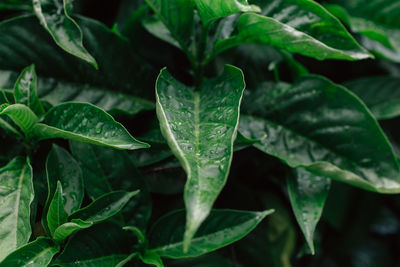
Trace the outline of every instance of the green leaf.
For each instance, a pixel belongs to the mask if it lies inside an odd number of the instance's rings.
[[[273,210],[261,212],[257,212],[230,210],[212,210],[209,216],[204,222],[197,232],[192,241],[191,245],[186,253],[183,252],[184,243],[183,236],[185,229],[185,210],[179,210],[170,213],[159,219],[153,226],[150,231],[149,237],[150,251],[154,252],[162,257],[173,258],[178,258],[195,257],[215,250],[228,245],[244,237],[258,225],[265,217],[273,212]]]
[[[300,79],[291,86],[278,86],[269,90],[265,84],[255,93],[244,101],[244,109],[253,116],[241,116],[240,130],[243,135],[254,139],[261,138],[260,143],[254,144],[255,147],[268,154],[279,158],[291,167],[303,167],[318,176],[323,176],[376,192],[385,193],[400,193],[399,169],[391,146],[379,125],[365,105],[353,94],[345,88],[319,76],[308,76]]]
[[[28,242],[31,234],[30,217],[30,205],[33,201],[34,195],[32,179],[32,169],[28,160],[21,157],[17,157],[12,160],[5,166],[0,169],[0,219],[0,261],[6,257],[11,252]]]
[[[0,115],[6,115],[17,125],[18,125],[25,134],[25,135],[29,136],[35,124],[38,122],[38,118],[32,110],[28,107],[22,104],[19,104],[7,105],[5,103],[2,109],[0,107]]]
[[[132,197],[136,196],[139,192],[139,190],[133,192],[117,191],[112,192],[104,195],[95,200],[90,204],[86,207],[79,210],[75,212],[68,217],[71,219],[80,219],[86,222],[98,223],[107,219],[118,213],[128,202]]]
[[[139,254],[139,258],[140,258],[142,262],[148,265],[153,265],[159,267],[164,267],[164,265],[162,261],[160,256],[156,253],[154,251],[150,251],[146,250],[143,254]]]
[[[70,139],[94,144],[107,146],[122,149],[128,149],[132,150],[142,148],[146,148],[150,145],[139,141],[132,137],[129,133],[121,124],[117,122],[107,113],[99,108],[87,103],[79,103],[69,102],[54,107],[47,112],[42,123],[36,124],[32,131],[32,135],[41,140],[55,138],[59,138]]]
[[[383,76],[381,77],[371,77],[363,78],[348,82],[345,83],[345,86],[361,98],[371,111],[378,120],[389,119],[395,118],[400,115],[400,89],[400,78],[387,76]]]
[[[225,184],[229,171],[232,158],[234,140],[236,136],[239,116],[239,108],[245,84],[241,70],[232,66],[226,66],[224,73],[218,77],[204,81],[196,91],[182,84],[173,78],[166,69],[162,70],[156,82],[156,93],[157,103],[156,108],[162,134],[166,138],[171,149],[185,170],[188,177],[184,193],[184,199],[187,212],[187,220],[184,247],[187,251],[191,240],[198,228],[208,215],[215,201]]]
[[[75,266],[84,267],[89,267],[94,266],[103,267],[116,266],[121,261],[125,259],[129,253],[131,245],[130,240],[132,237],[130,236],[118,226],[110,222],[106,222],[78,232],[68,242],[63,251],[53,264],[63,267],[71,267]]]
[[[2,0],[2,2],[0,4],[0,10],[24,10],[28,11],[32,10],[32,4],[30,0]]]
[[[17,250],[12,253],[3,260],[0,264],[1,267],[18,266],[48,266],[52,260],[53,256],[59,252],[59,246],[55,245],[51,239],[42,237],[39,238],[32,242],[31,242]]]
[[[56,242],[63,242],[67,237],[80,230],[88,228],[92,226],[94,222],[86,222],[79,219],[74,219],[70,222],[68,222],[63,224],[56,228],[54,232],[53,237]]]
[[[288,177],[287,182],[289,196],[291,205],[298,223],[304,235],[312,254],[316,253],[315,252],[313,240],[314,232],[317,224],[320,218],[329,192],[331,181],[330,179],[324,177],[316,176],[301,167],[294,170],[296,176],[292,177]]]
[[[54,194],[54,196],[51,202],[50,203],[47,215],[47,224],[51,234],[54,238],[54,233],[57,228],[68,221],[68,215],[65,210],[64,207],[63,192],[62,187],[60,181],[58,181],[57,184],[57,188]]]
[[[44,114],[44,110],[38,98],[37,93],[37,78],[34,65],[31,65],[23,70],[18,78],[14,87],[14,94],[16,103],[23,104],[29,107],[36,115],[40,116]]]
[[[96,61],[84,47],[82,41],[83,37],[82,32],[78,24],[71,18],[70,14],[73,8],[73,0],[33,0],[33,5],[35,13],[43,27],[48,31],[57,45],[67,52],[93,65],[97,70],[98,66]]]
[[[250,5],[247,0],[217,0],[219,1],[211,0],[194,0],[198,11],[204,26],[208,25],[212,22],[220,18],[226,17],[233,14],[241,12],[259,12],[262,10],[258,6],[254,5]]]
[[[262,15],[250,13],[246,13],[241,16],[237,24],[238,34],[226,39],[217,42],[214,49],[214,55],[232,47],[247,43],[254,42],[274,46],[288,51],[293,53],[297,53],[320,60],[329,59],[352,60],[358,60],[372,57],[365,49],[361,47],[338,20],[317,3],[313,1],[297,0],[290,1],[278,0],[270,1],[260,0],[252,2],[262,8]]]

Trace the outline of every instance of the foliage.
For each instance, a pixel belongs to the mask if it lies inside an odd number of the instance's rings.
[[[397,146],[400,85],[400,5],[394,0],[367,1],[253,0],[119,0],[100,4],[94,1],[52,0],[2,0],[0,4],[0,181],[0,266],[292,266],[394,266],[399,263],[400,205],[400,169]]]

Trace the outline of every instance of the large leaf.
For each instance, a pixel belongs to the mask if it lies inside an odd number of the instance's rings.
[[[240,103],[245,85],[241,70],[231,66],[226,66],[224,73],[218,77],[204,81],[196,91],[192,88],[186,86],[174,79],[165,69],[161,71],[156,83],[157,113],[162,133],[175,156],[179,159],[188,176],[184,194],[184,199],[187,210],[187,222],[185,234],[185,250],[187,250],[191,240],[198,228],[208,215],[215,201],[225,184],[229,172],[233,151],[233,145],[237,130],[238,124]]]
[[[49,230],[52,236],[54,236],[54,233],[57,228],[61,225],[67,222],[68,216],[64,208],[64,204],[62,187],[60,181],[58,181],[57,184],[57,188],[54,194],[54,196],[51,202],[50,203],[47,215],[47,222]]]
[[[59,248],[50,238],[39,237],[39,238],[15,251],[5,258],[0,264],[1,267],[18,266],[48,266],[50,263],[54,255],[59,252]]]
[[[345,83],[345,86],[360,97],[378,120],[386,119],[390,119],[396,117],[400,115],[400,78],[387,76],[383,76],[381,77],[373,77],[363,78]]]
[[[71,18],[70,14],[73,8],[73,0],[33,0],[33,5],[35,13],[43,27],[47,30],[57,44],[60,47],[67,52],[91,64],[96,68],[98,68],[96,61],[83,46],[82,39],[82,32],[78,24]]]
[[[366,50],[361,47],[338,20],[317,3],[313,1],[305,0],[294,0],[290,1],[278,0],[261,0],[253,2],[262,8],[262,15],[250,13],[246,13],[241,16],[237,24],[238,34],[227,39],[221,40],[216,43],[214,54],[217,54],[224,50],[244,43],[255,42],[270,45],[292,52],[315,58],[321,60],[328,59],[357,60],[371,57]]]
[[[32,8],[32,4],[30,0],[2,0],[0,4],[0,10],[5,10],[9,9],[14,10],[31,10]]]
[[[258,225],[265,217],[273,212],[273,210],[261,212],[257,212],[230,210],[213,210],[203,224],[199,229],[193,239],[189,250],[185,253],[183,252],[184,240],[182,239],[185,229],[185,210],[180,210],[169,213],[155,223],[150,231],[149,240],[150,251],[154,252],[163,257],[174,258],[178,258],[195,257],[215,250],[228,245],[244,237]]]
[[[156,74],[148,65],[135,55],[128,42],[117,35],[101,23],[85,18],[76,18],[86,36],[85,45],[90,53],[96,57],[99,67],[98,71],[88,64],[77,58],[66,53],[57,46],[48,34],[40,25],[36,18],[32,16],[17,18],[0,23],[0,59],[0,88],[12,89],[19,72],[28,65],[35,63],[39,85],[38,89],[39,96],[49,101],[54,105],[59,104],[59,101],[86,101],[98,105],[108,111],[115,109],[124,109],[129,115],[139,111],[151,108],[151,103],[138,101],[127,94],[114,96],[115,102],[105,97],[111,94],[110,91],[118,91],[142,96],[147,92],[153,92],[149,89],[154,87],[154,82]],[[124,97],[124,101],[115,101]]]
[[[290,202],[298,223],[304,235],[312,254],[316,253],[315,252],[313,240],[314,232],[323,210],[325,202],[329,192],[331,181],[330,179],[323,177],[316,176],[302,168],[296,168],[294,177],[288,177],[287,182]]]
[[[281,159],[292,167],[304,167],[316,175],[327,177],[372,191],[384,193],[400,193],[399,169],[392,148],[377,122],[362,102],[353,94],[345,88],[335,84],[324,78],[317,76],[310,76],[299,79],[293,86],[278,86],[269,90],[262,87],[244,102],[244,109],[253,116],[242,116],[240,123],[240,132],[247,137],[262,139],[254,145],[258,149]]]
[[[367,37],[360,39],[363,45],[378,55],[395,62],[400,62],[400,24],[398,18],[400,12],[400,8],[396,0],[365,1],[361,0],[348,1],[342,0],[336,0],[332,1],[329,1],[329,5],[326,5],[327,9],[347,24],[352,31]]]
[[[44,110],[38,98],[37,91],[37,78],[34,65],[31,65],[23,70],[18,78],[14,87],[14,94],[16,103],[24,104],[30,108],[36,115],[40,116],[44,114]]]
[[[58,138],[70,139],[94,144],[108,146],[120,149],[129,149],[131,150],[148,147],[148,144],[139,141],[132,137],[126,129],[121,124],[117,122],[106,112],[88,103],[81,103],[69,102],[54,107],[47,112],[42,123],[36,124],[32,130],[32,135],[39,140]]]
[[[27,136],[29,136],[33,128],[36,124],[38,122],[38,118],[32,110],[28,107],[22,104],[12,104],[14,105],[3,104],[0,108],[0,115],[6,115],[17,125],[18,125],[25,134]]]
[[[56,228],[54,232],[53,237],[56,242],[60,242],[64,241],[67,237],[71,235],[77,231],[88,228],[93,225],[93,222],[86,222],[79,219],[74,219],[70,221],[72,222],[67,222],[61,225],[57,228]]]
[[[11,252],[28,242],[31,234],[30,217],[30,205],[33,200],[34,196],[32,178],[32,170],[28,160],[21,157],[17,157],[11,161],[5,166],[0,169],[0,219],[0,261]]]

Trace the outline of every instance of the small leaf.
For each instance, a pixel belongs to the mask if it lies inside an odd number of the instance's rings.
[[[265,217],[273,212],[273,210],[261,212],[257,212],[230,210],[212,210],[209,216],[200,227],[192,241],[191,245],[186,253],[183,252],[184,241],[183,236],[185,229],[185,210],[179,210],[170,213],[159,219],[153,226],[150,231],[149,237],[150,251],[157,253],[160,257],[175,258],[195,257],[215,250],[228,245],[244,237],[256,227]]]
[[[37,78],[34,65],[31,65],[23,70],[17,80],[14,87],[14,94],[16,103],[23,104],[29,107],[36,115],[40,116],[44,114],[44,110],[39,100],[37,93]]]
[[[94,222],[86,222],[79,219],[74,219],[70,222],[68,222],[61,225],[57,228],[56,228],[54,232],[53,237],[56,242],[63,242],[67,237],[80,230],[88,228],[92,226]]]
[[[54,238],[54,233],[57,228],[61,225],[67,222],[68,216],[64,208],[64,204],[62,187],[60,181],[58,181],[57,184],[57,188],[54,194],[54,196],[51,202],[50,203],[47,215],[47,224],[49,228],[51,234]]]
[[[153,251],[146,250],[143,254],[139,254],[139,258],[140,258],[142,262],[148,265],[153,265],[159,267],[164,267],[164,265],[159,255]]]
[[[187,221],[184,247],[187,251],[191,240],[198,228],[208,215],[215,201],[226,182],[232,158],[234,141],[237,131],[240,104],[245,84],[241,70],[232,66],[226,66],[224,73],[220,76],[203,82],[197,91],[187,87],[176,80],[165,69],[161,71],[156,83],[157,113],[162,133],[175,156],[177,157],[188,176],[184,194],[184,199],[187,210]]]
[[[48,266],[52,260],[53,256],[59,252],[59,247],[49,238],[40,237],[32,242],[31,242],[15,251],[9,255],[0,263],[0,267],[21,266]]]
[[[0,115],[4,114],[11,118],[12,121],[21,128],[21,129],[27,136],[31,135],[31,132],[34,126],[38,121],[38,118],[32,110],[28,107],[24,105],[20,104],[15,104],[11,105],[4,106],[4,109],[0,109]]]
[[[32,131],[32,135],[41,140],[55,138],[60,138],[69,139],[100,145],[108,146],[120,149],[132,149],[147,148],[148,144],[138,141],[130,135],[128,131],[119,123],[114,120],[111,116],[104,111],[88,103],[75,103],[65,103],[54,107],[47,112],[42,123],[36,124]]]
[[[17,157],[9,162],[8,164],[0,169],[0,219],[0,261],[6,257],[10,252],[27,243],[31,235],[30,214],[30,206],[34,197],[32,178],[32,170],[28,160],[21,157]]]
[[[322,177],[313,175],[313,174],[302,168],[298,168],[294,170],[295,174],[295,177],[288,177],[287,182],[290,202],[297,221],[304,235],[312,254],[316,253],[315,252],[313,241],[314,232],[317,224],[321,216],[325,202],[329,192],[331,181],[329,178]]]
[[[48,31],[58,46],[67,52],[91,64],[96,68],[98,68],[97,62],[84,47],[82,43],[83,35],[82,37],[82,32],[78,24],[71,18],[70,14],[72,11],[72,4],[73,0],[33,0],[33,5],[35,13],[43,27]]]
[[[114,191],[110,193],[106,194],[95,200],[90,204],[86,207],[75,212],[69,216],[69,219],[80,219],[86,222],[98,223],[107,219],[118,213],[128,202],[132,197],[136,196],[139,192],[139,190],[132,192],[118,191]]]

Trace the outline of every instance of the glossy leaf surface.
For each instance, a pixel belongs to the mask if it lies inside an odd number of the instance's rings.
[[[293,53],[297,53],[321,60],[326,59],[357,60],[371,57],[366,50],[361,47],[338,20],[317,3],[313,1],[296,0],[292,1],[276,0],[261,0],[252,2],[261,7],[262,11],[261,15],[248,13],[242,15],[239,20],[237,25],[238,31],[237,35],[217,42],[214,53],[218,53],[229,48],[245,43],[254,42],[269,45],[283,49]]]
[[[245,111],[253,116],[242,116],[240,123],[240,132],[247,137],[259,138],[261,142],[254,145],[258,149],[281,159],[292,167],[304,167],[316,175],[327,177],[372,191],[384,193],[395,193],[400,191],[399,170],[392,148],[383,132],[370,112],[361,101],[345,88],[337,85],[324,78],[317,76],[303,77],[290,87],[284,86],[278,86],[270,90],[261,88],[244,102]]]
[[[188,176],[184,194],[184,199],[187,210],[187,222],[185,236],[185,249],[188,249],[191,240],[198,228],[208,215],[214,202],[225,184],[229,172],[233,151],[233,144],[237,131],[240,103],[245,85],[242,72],[237,68],[230,66],[226,66],[224,73],[216,78],[207,80],[195,91],[174,79],[165,69],[161,71],[156,84],[157,113],[162,133],[175,156],[177,157]]]
[[[150,231],[149,238],[150,250],[163,257],[174,258],[182,258],[198,256],[228,245],[242,238],[256,227],[265,217],[273,212],[273,210],[261,212],[255,212],[231,210],[212,210],[209,216],[199,229],[193,239],[188,251],[184,254],[183,249],[184,242],[182,237],[185,230],[185,211],[181,210],[172,212],[161,218],[155,223]]]
[[[73,0],[33,0],[33,5],[35,13],[43,27],[47,30],[59,47],[60,46],[63,50],[91,64],[96,68],[98,68],[96,61],[83,46],[82,39],[82,32],[78,24],[71,18],[70,13],[72,12],[73,4]]]
[[[54,233],[57,228],[61,225],[67,222],[68,218],[68,214],[66,212],[64,208],[63,192],[62,187],[60,181],[58,181],[57,184],[57,188],[54,194],[54,196],[51,202],[50,203],[48,212],[47,217],[47,221],[50,232],[53,237]]]
[[[298,223],[304,235],[312,254],[316,253],[315,252],[313,240],[315,228],[320,218],[329,192],[331,181],[330,179],[324,177],[316,176],[302,168],[298,168],[294,170],[295,176],[287,178],[288,192],[291,205]]]
[[[65,103],[54,107],[46,113],[43,123],[39,123],[35,125],[32,135],[41,140],[55,138],[59,138],[70,139],[100,145],[108,146],[120,149],[131,149],[131,150],[148,147],[148,145],[133,138],[125,128],[121,124],[117,122],[106,112],[88,103]]]
[[[379,77],[372,77],[364,78],[352,81],[345,83],[345,86],[361,98],[371,111],[378,120],[387,119],[391,119],[400,115],[400,78],[387,76],[383,76]]]
[[[26,135],[30,135],[32,130],[34,126],[38,122],[38,118],[33,112],[30,108],[22,104],[16,104],[10,105],[4,104],[2,111],[0,106],[0,115],[7,115],[25,134]]]
[[[94,224],[91,222],[86,222],[79,219],[74,219],[70,221],[72,222],[68,222],[61,225],[57,228],[56,228],[54,232],[53,237],[56,242],[60,242],[64,241],[67,237],[71,235],[77,231],[88,228]]]
[[[18,266],[48,266],[52,259],[55,254],[59,252],[59,247],[53,243],[53,242],[50,238],[39,237],[39,238],[15,251],[6,257],[0,264],[1,267]]]
[[[23,70],[18,78],[14,87],[14,94],[16,102],[17,103],[23,104],[29,107],[36,115],[40,116],[44,114],[44,110],[38,98],[37,91],[37,78],[34,65],[31,65]]]
[[[32,178],[32,169],[26,158],[18,157],[9,162],[8,164],[0,169],[0,190],[1,188],[0,203],[0,261],[4,259],[9,253],[28,242],[31,235],[30,214],[30,205],[33,200],[34,196]]]
[[[98,223],[107,219],[118,213],[128,202],[130,199],[139,193],[139,191],[130,192],[120,191],[113,191],[113,192],[106,194],[95,200],[85,208],[81,209],[70,215],[69,219],[80,219],[86,222]]]

